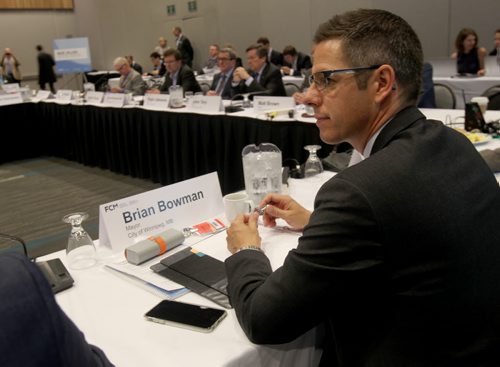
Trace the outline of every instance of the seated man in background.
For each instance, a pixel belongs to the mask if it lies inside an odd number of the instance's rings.
[[[142,75],[143,73],[143,67],[135,61],[132,55],[127,55],[129,56],[125,56],[125,57],[133,69],[137,71],[138,73]]]
[[[184,92],[191,91],[194,93],[201,92],[201,88],[197,81],[191,68],[187,65],[183,64],[180,52],[175,49],[168,49],[164,55],[164,63],[166,67],[165,80],[160,89],[152,89],[147,92],[152,93],[168,92],[171,85],[178,85],[182,86]]]
[[[263,92],[263,94],[274,96],[287,96],[284,87],[280,70],[274,64],[267,62],[267,49],[260,45],[256,44],[247,48],[246,52],[248,65],[250,69],[247,70],[242,67],[236,68],[233,74],[233,80],[232,84],[234,94],[239,94],[255,92]]]
[[[281,70],[284,75],[301,76],[304,71],[310,69],[312,65],[310,56],[296,50],[293,46],[290,45],[285,47],[283,51],[283,60],[284,62]]]
[[[150,54],[150,58],[154,69],[147,74],[153,76],[158,76],[160,77],[164,75],[166,71],[166,68],[163,62],[162,55],[155,51]]]
[[[121,76],[120,77],[119,87],[113,87],[110,92],[117,93],[131,93],[134,95],[143,95],[147,88],[146,84],[139,73],[132,68],[127,60],[123,57],[119,57],[114,60],[113,66],[115,70],[119,72]]]
[[[290,342],[319,325],[325,333],[324,340],[318,339],[318,347],[323,347],[322,366],[391,367],[498,366],[500,354],[500,189],[492,172],[467,138],[440,122],[426,119],[416,106],[422,80],[423,51],[417,35],[405,20],[385,10],[360,9],[335,16],[319,26],[315,34],[311,83],[304,102],[313,107],[321,140],[328,144],[351,143],[359,159],[325,183],[317,193],[312,213],[288,196],[270,193],[258,205],[266,210],[261,220],[258,213],[238,216],[227,231],[228,249],[233,255],[225,260],[229,297],[242,328],[253,343],[268,344]],[[291,228],[302,231],[297,247],[288,253],[281,267],[274,270],[263,250],[277,245],[275,235],[262,242],[257,222],[274,228],[277,218],[284,219]]]
[[[233,93],[231,84],[236,63],[236,55],[231,49],[227,48],[228,49],[222,49],[219,53],[217,62],[220,72],[214,75],[213,81],[209,91],[207,93],[208,96],[220,96],[224,99],[231,99],[233,95],[231,94]]]
[[[209,57],[205,62],[202,67],[203,67],[203,72],[206,72],[211,70],[217,67],[217,59],[219,52],[219,47],[217,44],[213,44],[209,46]]]
[[[103,352],[98,348],[87,343],[83,335],[56,303],[51,289],[46,279],[39,269],[24,256],[19,254],[0,254],[0,366],[7,367],[13,366],[34,367],[42,366],[61,367],[103,367],[112,365]]]
[[[283,64],[283,56],[280,52],[275,50],[271,47],[269,39],[266,37],[259,37],[256,42],[258,44],[263,46],[267,51],[267,60],[271,63],[280,68]]]

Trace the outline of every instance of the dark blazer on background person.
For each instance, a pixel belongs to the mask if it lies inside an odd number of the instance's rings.
[[[255,78],[249,86],[246,85],[244,80],[241,80],[239,84],[235,87],[233,87],[233,93],[237,94],[254,92],[263,91],[270,91],[266,94],[273,96],[286,96],[286,92],[283,84],[281,72],[276,66],[270,63],[267,63],[262,72],[258,83]],[[251,76],[254,72],[247,70],[247,71]]]
[[[225,261],[230,300],[249,339],[260,344],[288,343],[317,325],[325,325],[328,337],[324,347],[323,365],[373,367],[498,366],[500,359],[500,193],[498,183],[474,146],[462,135],[438,122],[429,120],[415,107],[409,107],[397,113],[376,137],[370,157],[340,172],[321,187],[315,199],[315,208],[296,248],[289,252],[282,267],[273,272],[268,259],[263,252],[248,250],[237,252]]]
[[[201,88],[196,79],[193,71],[190,67],[186,65],[182,65],[178,72],[177,80],[176,84],[182,86],[184,92],[188,91],[192,91],[194,93],[201,92]],[[172,84],[172,81],[170,77],[168,72],[164,73],[165,80],[161,87],[160,86],[160,91],[164,92],[168,92],[169,88]]]
[[[0,366],[12,366],[35,367],[40,366],[63,367],[69,366],[76,367],[96,367],[113,366],[102,351],[98,348],[87,343],[83,335],[57,304],[49,284],[40,270],[23,255],[15,253],[0,254]]]
[[[271,50],[271,54],[268,61],[279,67],[283,65],[283,57],[282,53],[273,49]]]
[[[232,81],[233,75],[231,72],[231,74],[226,81],[224,88],[221,94],[222,99],[230,99],[232,98],[234,94],[232,86]],[[221,77],[221,73],[218,73],[214,75],[214,76],[210,89],[211,90],[215,91],[217,88],[219,81]]]
[[[312,68],[312,64],[310,56],[305,54],[301,52],[297,52],[297,59],[296,66],[293,73],[293,76],[301,76],[301,71],[303,70],[307,70]],[[287,64],[289,63],[284,62],[283,66],[287,66],[293,69],[293,65]]]
[[[46,83],[52,83],[56,82],[56,76],[54,70],[55,62],[51,55],[45,52],[39,52],[37,57],[39,69],[39,84],[42,85]]]
[[[180,39],[177,45],[177,50],[181,53],[181,57],[183,62],[183,64],[187,65],[192,68],[192,64],[194,56],[194,51],[191,44],[190,40],[185,36],[181,35]]]

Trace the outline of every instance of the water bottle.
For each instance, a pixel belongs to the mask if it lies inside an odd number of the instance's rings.
[[[245,147],[242,152],[242,156],[246,193],[253,202],[255,206],[258,206],[261,200],[269,193],[280,193],[282,184],[282,158],[281,151],[274,144],[268,143],[263,143],[258,146],[252,144]]]

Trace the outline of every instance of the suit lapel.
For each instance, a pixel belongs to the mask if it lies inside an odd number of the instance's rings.
[[[397,113],[394,117],[384,128],[380,133],[376,140],[374,144],[370,155],[375,153],[384,147],[392,140],[395,135],[404,130],[417,121],[421,119],[425,119],[425,117],[415,106],[411,106],[404,109]]]

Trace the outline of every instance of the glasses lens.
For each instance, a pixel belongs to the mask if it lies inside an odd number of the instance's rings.
[[[324,89],[325,87],[325,79],[326,81],[324,74],[320,72],[319,72],[311,75],[310,78],[311,84],[314,83],[318,89]]]

